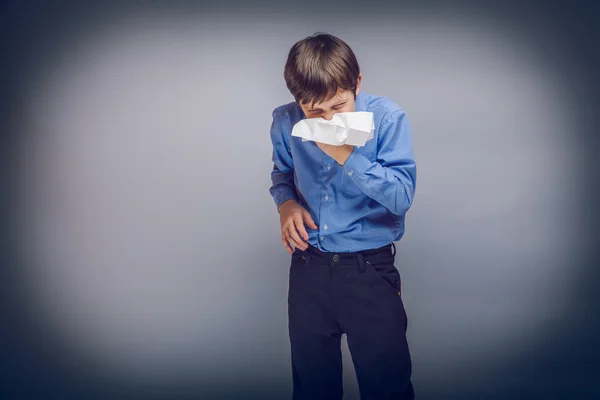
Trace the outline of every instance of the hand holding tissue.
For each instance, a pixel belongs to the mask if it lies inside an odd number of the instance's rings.
[[[295,124],[292,131],[292,136],[300,137],[305,141],[312,141],[337,146],[341,146],[345,144],[359,147],[364,146],[367,141],[373,138],[374,130],[373,112],[343,112],[345,113],[335,113],[330,121],[323,118],[316,118],[304,119]]]

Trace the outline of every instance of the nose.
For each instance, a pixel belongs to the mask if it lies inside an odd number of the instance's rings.
[[[324,113],[323,116],[324,119],[329,121],[329,119],[330,121],[335,113],[334,112],[330,112],[328,113]]]

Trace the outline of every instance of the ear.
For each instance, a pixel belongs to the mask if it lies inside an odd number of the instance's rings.
[[[356,95],[358,95],[360,91],[360,88],[362,80],[362,74],[359,74],[358,79],[357,77],[356,91]]]
[[[301,101],[297,99],[296,98],[296,103],[299,107],[301,109],[302,113],[306,119],[306,113],[304,109],[304,107]]]

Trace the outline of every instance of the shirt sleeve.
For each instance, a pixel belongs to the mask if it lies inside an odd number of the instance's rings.
[[[294,166],[288,139],[286,138],[286,134],[283,130],[283,126],[278,116],[273,112],[273,121],[271,126],[270,135],[273,147],[272,159],[273,163],[273,168],[271,174],[272,185],[270,188],[270,193],[278,209],[283,202],[292,199],[298,201],[297,191],[294,182]]]
[[[383,121],[377,144],[378,149],[376,161],[371,161],[363,155],[357,152],[355,148],[343,166],[344,171],[365,194],[378,202],[397,215],[404,215],[411,206],[416,188],[416,163],[414,158],[411,133],[410,127],[405,113],[401,110],[396,110],[388,115]]]

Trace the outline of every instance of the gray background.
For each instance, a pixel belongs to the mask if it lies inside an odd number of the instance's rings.
[[[291,379],[286,309],[289,257],[280,244],[278,215],[270,195],[271,145],[269,135],[272,108],[292,100],[282,78],[288,49],[297,40],[321,30],[338,35],[354,49],[362,68],[364,92],[391,97],[406,110],[412,129],[418,172],[416,197],[407,217],[407,233],[397,246],[413,361],[414,383],[419,398],[529,398],[569,393],[583,399],[598,392],[586,385],[596,348],[582,349],[582,343],[595,336],[586,315],[594,310],[584,286],[591,278],[588,261],[593,249],[590,208],[591,174],[585,163],[589,148],[585,138],[591,126],[591,74],[587,60],[549,20],[501,10],[498,3],[482,2],[486,7],[429,3],[430,7],[373,5],[369,8],[324,8],[317,13],[312,5],[297,9],[154,7],[137,8],[78,22],[57,48],[39,43],[26,53],[17,114],[13,115],[15,189],[20,298],[35,322],[29,333],[44,337],[71,354],[79,369],[99,372],[107,384],[121,382],[124,389],[189,389],[208,396],[289,398]],[[346,399],[359,398],[350,356],[344,345]]]

